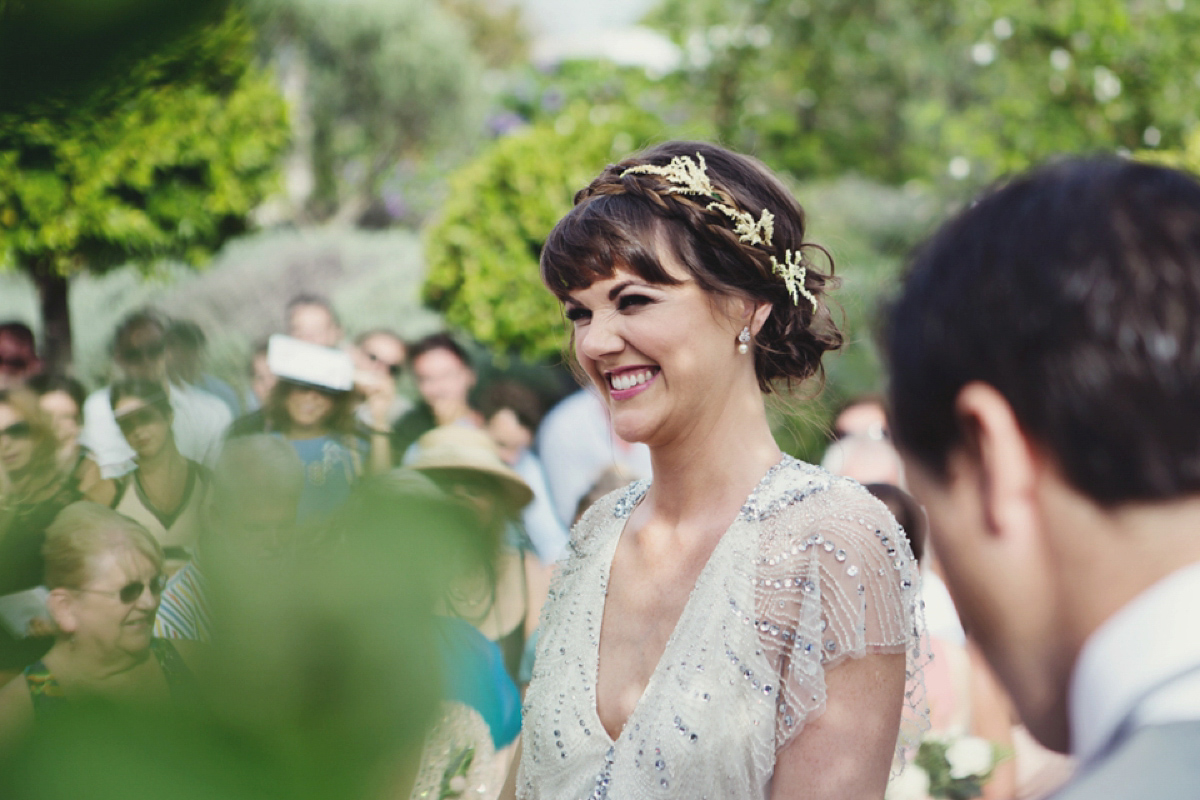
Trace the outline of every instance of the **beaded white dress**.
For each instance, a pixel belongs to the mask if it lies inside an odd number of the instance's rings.
[[[906,653],[909,677],[898,752],[915,743],[926,726],[919,670],[926,656],[917,569],[906,538],[885,507],[859,485],[787,456],[760,481],[704,566],[656,668],[617,741],[611,741],[596,713],[596,692],[600,633],[609,570],[624,523],[649,486],[638,481],[598,501],[573,529],[570,556],[560,568],[543,614],[533,676],[526,696],[523,753],[517,795],[528,800],[688,798],[694,799],[768,798],[777,752],[825,709],[825,671],[848,658],[875,653]]]

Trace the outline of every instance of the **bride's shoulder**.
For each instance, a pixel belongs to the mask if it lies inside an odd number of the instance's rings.
[[[742,519],[770,531],[774,538],[787,539],[810,536],[822,530],[849,527],[872,532],[893,528],[895,523],[885,505],[854,480],[834,475],[819,467],[790,457],[786,457],[767,474],[743,507],[740,515]]]

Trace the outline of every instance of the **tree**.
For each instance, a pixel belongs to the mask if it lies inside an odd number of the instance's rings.
[[[502,139],[450,177],[448,199],[426,235],[427,276],[423,294],[428,305],[443,314],[446,321],[502,352],[516,352],[532,360],[553,359],[562,353],[565,331],[560,305],[539,281],[538,257],[545,238],[557,221],[570,210],[574,193],[587,184],[604,166],[662,137],[662,123],[654,116],[622,106],[588,105],[581,103],[568,108],[558,117]]]
[[[46,361],[62,368],[71,360],[68,278],[85,270],[101,272],[132,261],[148,271],[163,259],[174,258],[198,267],[228,238],[247,229],[247,215],[275,185],[277,161],[289,138],[284,104],[269,74],[253,66],[253,32],[243,15],[235,11],[184,34],[161,50],[134,63],[123,75],[76,101],[50,101],[0,117],[0,268],[24,270],[37,285],[42,308]]]
[[[681,68],[697,110],[709,114],[716,136],[735,148],[754,152],[774,166],[804,177],[854,171],[895,184],[912,178],[985,181],[1058,153],[1149,146],[1177,147],[1197,119],[1200,91],[1190,64],[1200,28],[1200,7],[1177,0],[1051,0],[1035,4],[1012,0],[665,0],[649,19],[679,43],[687,57]]]
[[[406,160],[416,160],[476,143],[482,130],[481,66],[462,21],[437,4],[418,0],[251,0],[250,9],[286,85],[294,85],[298,145],[311,172],[312,188],[306,199],[305,215],[312,219],[357,222],[372,206],[386,205],[385,189]]]

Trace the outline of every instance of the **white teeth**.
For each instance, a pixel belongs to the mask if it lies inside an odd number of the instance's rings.
[[[647,370],[615,376],[610,376],[610,384],[614,390],[625,390],[644,383],[650,380],[653,375],[652,371],[648,370]]]

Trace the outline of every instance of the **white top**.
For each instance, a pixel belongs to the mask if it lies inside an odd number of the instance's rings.
[[[230,409],[217,397],[196,387],[185,384],[171,384],[168,398],[174,413],[172,428],[177,448],[183,456],[211,468],[219,454],[224,435],[232,420]],[[83,406],[84,423],[78,440],[92,455],[104,478],[115,478],[126,474],[135,468],[135,453],[125,439],[116,422],[110,400],[110,387],[104,387],[89,395]]]
[[[1073,669],[1069,698],[1072,754],[1084,763],[1103,755],[1110,747],[1135,729],[1151,725],[1200,720],[1200,635],[1196,634],[1194,615],[1200,607],[1200,561],[1172,573],[1133,599],[1099,627],[1087,640]]]
[[[553,507],[561,522],[568,526],[573,523],[579,502],[590,490],[605,470],[614,466],[624,467],[633,478],[646,479],[651,477],[649,449],[645,444],[624,442],[613,433],[606,408],[594,392],[582,388],[558,403],[544,418],[539,428],[536,448],[544,469]]]
[[[533,491],[533,499],[522,511],[522,522],[539,559],[543,564],[554,564],[565,554],[569,536],[566,526],[559,520],[551,504],[549,493],[541,463],[535,454],[526,449],[520,456],[513,468]]]
[[[761,481],[717,545],[699,577],[653,675],[616,742],[610,740],[595,711],[599,637],[610,565],[625,522],[648,488],[644,481],[610,494],[590,508],[573,531],[570,554],[558,573],[544,609],[532,680],[526,696],[523,754],[517,796],[528,799],[641,798],[765,798],[769,794],[777,752],[825,709],[825,671],[851,656],[907,652],[912,695],[906,698],[905,745],[925,728],[919,670],[927,649],[920,640],[919,576],[906,539],[885,507],[857,484],[786,456]]]

